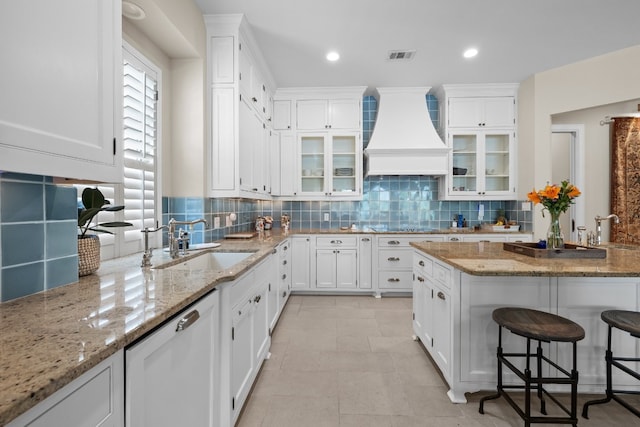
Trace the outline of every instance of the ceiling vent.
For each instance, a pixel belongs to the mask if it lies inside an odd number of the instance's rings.
[[[390,61],[396,62],[403,61],[408,61],[412,59],[415,55],[416,51],[414,50],[399,50],[395,51],[390,51],[387,56],[387,60]]]

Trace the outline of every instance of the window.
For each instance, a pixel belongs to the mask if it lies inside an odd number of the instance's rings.
[[[160,216],[157,207],[161,205],[159,200],[160,194],[156,181],[158,167],[157,156],[159,144],[159,108],[158,97],[160,77],[160,70],[130,45],[124,42],[123,51],[123,148],[124,184],[99,186],[105,197],[115,204],[125,206],[124,211],[116,212],[117,217],[110,213],[99,213],[98,220],[102,222],[116,220],[122,220],[132,223],[133,227],[110,229],[115,235],[101,234],[101,258],[107,259],[142,251],[144,248],[143,235],[140,231],[145,227],[154,228]],[[160,233],[151,233],[149,237],[151,247],[158,247],[162,241]],[[78,186],[79,197],[84,186]]]

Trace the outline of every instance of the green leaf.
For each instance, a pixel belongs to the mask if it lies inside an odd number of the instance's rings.
[[[103,195],[98,188],[88,188],[88,187],[83,190],[82,196],[82,200],[83,204],[86,209],[97,208],[102,208],[106,204],[105,199]]]
[[[107,223],[102,223],[98,224],[98,226],[103,227],[120,227],[133,226],[133,224],[126,222],[105,222]]]

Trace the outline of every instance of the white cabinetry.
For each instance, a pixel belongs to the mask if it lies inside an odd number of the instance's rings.
[[[97,0],[52,2],[41,0],[28,2],[4,3],[0,8],[0,49],[3,53],[3,68],[0,86],[0,170],[109,182],[122,182],[122,59],[121,2],[114,0]]]
[[[373,251],[373,238],[367,235],[358,237],[358,266],[359,270],[358,275],[358,287],[361,289],[372,289],[373,285],[372,257]]]
[[[223,352],[222,361],[223,370],[229,377],[223,377],[222,384],[229,380],[229,390],[223,390],[223,398],[221,412],[221,425],[233,425],[238,417],[264,359],[267,355],[270,345],[268,307],[269,282],[273,259],[269,257],[258,266],[222,290],[224,297],[223,301],[229,305],[230,309],[224,308],[223,313],[223,327],[230,326],[229,333],[223,330],[221,347]]]
[[[280,302],[279,311],[281,312],[289,298],[291,290],[292,278],[292,253],[291,240],[287,239],[277,247],[279,256],[278,257],[279,291],[278,289]]]
[[[389,235],[378,235],[375,237],[374,264],[374,275],[375,287],[378,293],[387,292],[411,292],[413,288],[412,273],[412,266],[413,250],[409,243],[424,240],[424,236],[395,235],[391,234]],[[438,238],[430,236],[429,240]]]
[[[293,127],[291,126],[292,120],[292,115],[291,100],[274,100],[273,105],[273,126],[274,130],[289,130]]]
[[[311,236],[296,235],[291,237],[291,249],[292,253],[291,258],[292,267],[291,278],[292,282],[291,285],[293,290],[301,290],[310,288],[310,279],[311,245]]]
[[[297,117],[297,130],[344,129],[357,129],[361,128],[361,99],[333,99],[329,100],[321,99],[314,99],[310,100],[299,100],[296,105]]]
[[[316,288],[344,289],[353,289],[357,288],[357,240],[355,236],[347,236],[336,235],[336,236],[316,237]]]
[[[452,151],[449,160],[449,174],[440,180],[440,198],[452,200],[507,200],[516,198],[516,175],[515,171],[516,157],[516,108],[517,84],[496,84],[494,85],[444,85],[440,91],[441,107],[444,127],[440,129]]]
[[[207,16],[205,20],[207,27],[209,58],[208,71],[209,96],[207,102],[210,117],[207,136],[207,195],[211,197],[241,197],[263,199],[271,199],[270,168],[271,89],[274,85],[273,80],[258,49],[250,29],[243,17]]]
[[[428,350],[447,381],[451,380],[451,357],[453,353],[452,345],[453,327],[453,316],[450,289],[452,280],[452,269],[448,266],[416,253],[413,260],[414,264],[413,284],[414,294],[414,332]]]
[[[124,358],[123,351],[118,351],[37,405],[8,424],[7,427],[18,427],[83,426],[120,427],[124,425]]]
[[[183,312],[150,335],[126,350],[126,425],[133,425],[173,426],[177,425],[204,426],[218,425],[217,372],[219,301],[219,292],[213,292]]]
[[[336,132],[332,131],[323,133],[298,133],[298,146],[300,151],[299,170],[300,181],[298,195],[306,199],[323,198],[351,198],[362,195],[361,185],[362,179],[361,166],[362,150],[359,132]]]

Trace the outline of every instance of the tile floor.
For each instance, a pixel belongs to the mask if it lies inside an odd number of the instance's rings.
[[[485,405],[485,415],[478,414],[478,400],[487,392],[468,395],[468,404],[451,404],[446,395],[447,388],[420,344],[411,340],[411,298],[374,298],[370,296],[291,296],[272,338],[271,358],[265,362],[237,425],[241,427],[335,427],[339,426],[392,427],[420,426],[425,427],[481,426],[492,427],[520,426],[525,425],[503,399],[488,401]],[[578,426],[640,426],[640,420],[614,402],[590,408],[590,420],[579,418]],[[594,397],[580,395],[579,409],[584,401]]]

